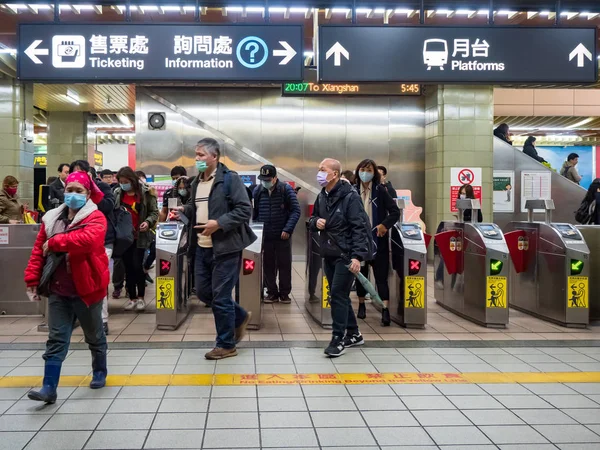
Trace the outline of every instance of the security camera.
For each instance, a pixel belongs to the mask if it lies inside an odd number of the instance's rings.
[[[29,144],[33,142],[33,137],[28,136],[24,136],[23,138],[22,136],[22,142],[25,143],[29,143]]]

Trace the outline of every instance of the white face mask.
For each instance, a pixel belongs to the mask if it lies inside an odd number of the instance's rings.
[[[466,199],[466,194],[460,194],[460,199]]]

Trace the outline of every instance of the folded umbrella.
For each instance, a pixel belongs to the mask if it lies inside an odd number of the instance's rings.
[[[360,272],[353,274],[361,284],[370,295],[372,300],[379,304],[384,310],[386,307],[383,302],[372,283]],[[347,266],[347,268],[350,269],[350,265]]]

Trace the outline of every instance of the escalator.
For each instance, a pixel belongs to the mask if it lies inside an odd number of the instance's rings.
[[[512,191],[514,198],[514,212],[494,212],[494,221],[502,230],[511,221],[527,221],[527,213],[522,211],[521,199],[522,189],[521,177],[523,172],[538,172],[550,175],[550,181],[551,197],[554,201],[553,222],[575,223],[574,215],[586,193],[586,189],[574,183],[526,155],[519,149],[508,144],[494,136],[493,146],[494,158],[494,171],[514,171],[514,185]],[[534,214],[534,220],[544,221],[544,214]]]

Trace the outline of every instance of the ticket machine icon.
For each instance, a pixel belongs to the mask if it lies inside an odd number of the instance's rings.
[[[428,66],[426,70],[431,70],[432,67],[438,67],[440,70],[444,70],[444,65],[447,64],[448,58],[448,48],[447,41],[442,39],[428,39],[424,41],[423,54],[424,63]]]

